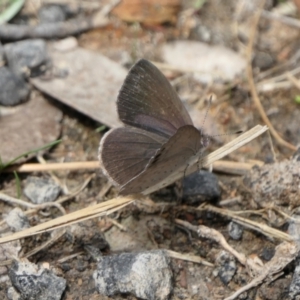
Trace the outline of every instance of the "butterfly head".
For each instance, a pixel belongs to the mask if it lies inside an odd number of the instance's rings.
[[[210,143],[211,137],[210,135],[205,134],[201,133],[201,140],[200,138],[201,147],[206,148],[207,148]]]

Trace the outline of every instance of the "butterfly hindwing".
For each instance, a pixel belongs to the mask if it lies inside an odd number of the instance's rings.
[[[118,185],[123,185],[143,171],[151,159],[166,141],[164,138],[137,128],[129,127],[125,127],[114,129],[105,134],[101,141],[99,151],[99,158],[104,172]]]
[[[159,183],[168,176],[180,168],[187,165],[187,161],[199,151],[201,147],[200,138],[200,133],[195,127],[188,125],[180,128],[159,150],[156,154],[149,162],[145,169],[137,176],[131,179],[131,180],[121,187],[120,194],[124,195],[142,192],[148,188]]]

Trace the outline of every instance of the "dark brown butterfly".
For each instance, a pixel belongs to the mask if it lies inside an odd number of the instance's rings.
[[[187,165],[187,161],[204,147],[205,137],[199,130],[195,128],[188,113],[176,92],[163,74],[149,61],[142,59],[134,65],[127,76],[119,93],[117,104],[118,114],[125,127],[113,129],[105,134],[100,143],[99,156],[104,173],[119,187],[121,195],[140,193],[159,182],[180,168]]]

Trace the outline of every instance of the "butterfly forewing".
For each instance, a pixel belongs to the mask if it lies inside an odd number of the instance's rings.
[[[160,182],[174,172],[187,164],[187,161],[199,151],[201,147],[200,138],[201,133],[193,126],[188,125],[182,127],[166,142],[149,162],[145,169],[145,170],[121,187],[120,195],[125,195],[129,194],[140,193],[152,186]]]
[[[102,138],[99,150],[99,158],[105,173],[118,185],[123,185],[143,171],[148,164],[152,157],[154,157],[156,153],[167,140],[164,138],[155,134],[147,132],[141,129],[130,127],[124,127],[111,130]]]
[[[153,64],[146,60],[142,59],[133,66],[126,78],[119,94],[117,103],[118,113],[121,121],[128,125],[146,130],[147,131],[153,132],[165,137],[170,137],[176,133],[177,129],[185,125],[191,125],[193,124],[189,115],[174,89],[165,77]]]

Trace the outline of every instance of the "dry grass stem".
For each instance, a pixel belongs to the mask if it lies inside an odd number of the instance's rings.
[[[290,235],[261,223],[256,222],[242,217],[238,216],[236,212],[224,209],[217,208],[213,206],[209,205],[206,206],[198,209],[201,210],[208,210],[215,213],[222,215],[229,218],[233,220],[237,223],[243,226],[261,233],[269,237],[278,239],[282,241],[286,241],[290,242],[294,240],[293,239]]]
[[[256,88],[253,76],[252,61],[252,53],[253,47],[258,25],[262,10],[265,1],[262,1],[259,10],[255,13],[254,18],[252,29],[250,33],[249,42],[247,50],[247,74],[251,95],[254,102],[261,117],[265,123],[269,128],[271,133],[280,145],[282,145],[292,150],[292,151],[296,151],[296,147],[282,139],[282,138],[277,132],[269,120],[260,101]]]
[[[68,171],[77,170],[85,170],[92,169],[90,170],[98,169],[100,165],[98,161],[93,161],[89,162],[79,162],[57,163],[52,163],[42,164],[34,163],[24,164],[20,166],[13,166],[2,171],[5,172],[9,172],[16,171],[21,173],[24,172],[33,172],[54,171],[61,171],[70,170]]]
[[[119,210],[128,205],[134,201],[131,197],[120,197],[104,202],[100,203],[96,205],[82,209],[47,222],[35,226],[13,234],[0,238],[0,244],[16,240],[48,231],[69,226],[69,225],[97,217],[106,216],[115,212]]]
[[[289,71],[286,75],[288,79],[296,88],[300,89],[300,83],[298,79],[290,72]]]

